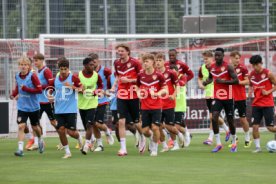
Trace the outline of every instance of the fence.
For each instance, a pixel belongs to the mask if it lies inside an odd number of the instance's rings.
[[[182,33],[182,25],[181,20],[182,16],[217,15],[217,32],[221,33],[230,32],[271,32],[276,31],[276,17],[275,0],[199,0],[138,0],[58,0],[2,0],[0,3],[0,37],[5,38],[38,38],[39,34],[43,33],[52,34],[58,33],[67,34],[117,34],[170,33]]]

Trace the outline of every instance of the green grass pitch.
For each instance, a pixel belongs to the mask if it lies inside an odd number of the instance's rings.
[[[0,139],[0,184],[14,183],[27,184],[79,184],[94,184],[99,183],[104,184],[108,183],[117,184],[141,184],[139,183],[152,184],[160,183],[169,184],[176,184],[180,183],[195,184],[229,184],[239,183],[246,184],[276,183],[275,175],[276,167],[276,154],[268,153],[265,148],[266,142],[273,139],[274,135],[270,133],[261,133],[261,141],[263,152],[259,154],[254,154],[250,152],[254,149],[254,144],[248,149],[243,148],[243,135],[239,134],[240,140],[237,153],[230,153],[226,143],[222,151],[218,153],[211,153],[212,146],[203,145],[202,141],[206,138],[207,134],[194,134],[190,147],[173,152],[159,153],[158,157],[150,157],[147,151],[144,155],[140,155],[134,145],[134,141],[133,137],[128,137],[128,156],[124,157],[120,157],[116,156],[119,146],[118,142],[111,146],[105,144],[105,151],[96,153],[90,152],[87,156],[83,155],[75,148],[76,140],[70,139],[70,146],[73,157],[67,160],[61,159],[65,151],[57,151],[55,146],[58,144],[58,138],[46,138],[46,149],[44,153],[40,154],[36,151],[29,152],[25,151],[25,156],[21,158],[13,156],[13,154],[17,147],[17,140],[13,139]],[[159,145],[159,150],[161,149],[161,145]]]

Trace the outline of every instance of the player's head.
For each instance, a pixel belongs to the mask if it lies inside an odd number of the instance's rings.
[[[241,54],[237,51],[232,51],[230,54],[230,60],[233,65],[236,66],[240,63]]]
[[[92,60],[94,67],[97,68],[100,64],[100,62],[98,54],[94,53],[90,53],[89,56]]]
[[[33,59],[35,67],[40,69],[43,65],[44,59],[44,55],[40,53],[36,54],[33,56]]]
[[[155,67],[158,69],[163,68],[165,64],[165,55],[162,53],[158,53],[157,55],[156,53],[155,60]]]
[[[177,60],[177,54],[178,54],[176,49],[170,49],[168,55],[169,53],[169,59],[170,63],[175,63]]]
[[[142,65],[144,70],[151,69],[149,68],[154,68],[155,62],[155,60],[154,55],[147,53],[148,54],[144,54],[142,58]]]
[[[115,47],[115,48],[117,52],[118,56],[119,54],[120,59],[125,59],[129,57],[131,52],[130,49],[130,47],[126,44],[120,44]]]
[[[212,63],[213,59],[213,55],[212,51],[208,50],[206,52],[205,50],[202,54],[203,60],[206,66],[207,65],[208,66]]]
[[[262,57],[259,55],[253,55],[250,59],[249,61],[252,66],[253,66],[254,70],[258,72],[261,71],[263,62],[262,61]]]
[[[59,59],[58,57],[58,65],[60,76],[65,77],[69,74],[69,61],[68,59],[64,57],[60,57]]]
[[[154,57],[158,56],[156,55],[159,54],[159,52],[153,51],[149,53],[155,56]]]
[[[21,72],[25,74],[29,72],[31,69],[31,62],[28,57],[22,56],[24,57],[19,58],[18,62],[20,71]]]
[[[91,57],[87,57],[83,59],[83,62],[84,70],[89,73],[92,73],[94,69],[94,65],[93,60]]]
[[[142,62],[142,58],[145,53],[139,53],[138,56],[138,60],[141,64]]]
[[[222,48],[216,48],[215,50],[215,54],[214,58],[215,56],[215,61],[218,62],[222,62],[224,57],[224,49]]]

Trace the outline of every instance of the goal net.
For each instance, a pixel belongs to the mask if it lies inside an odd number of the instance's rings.
[[[215,34],[211,34],[142,34],[126,35],[110,34],[106,35],[84,34],[79,35],[65,34],[41,34],[38,40],[31,40],[23,43],[33,50],[25,50],[31,58],[34,53],[39,52],[45,55],[45,60],[48,67],[50,67],[55,75],[58,71],[57,64],[57,58],[63,56],[69,59],[70,63],[70,71],[77,72],[83,69],[82,62],[83,58],[87,56],[91,53],[97,53],[103,65],[112,69],[113,65],[113,61],[117,58],[116,53],[115,46],[120,43],[127,43],[131,48],[131,56],[137,58],[142,54],[148,52],[164,52],[168,60],[168,49],[176,49],[178,52],[178,59],[186,63],[194,73],[195,77],[187,84],[187,103],[186,122],[189,128],[202,130],[209,127],[208,113],[204,98],[203,91],[199,90],[197,81],[198,77],[198,69],[203,63],[201,53],[206,50],[213,50],[218,47],[225,48],[225,60],[229,62],[229,56],[230,52],[236,50],[241,52],[241,61],[251,72],[252,68],[249,64],[249,58],[253,55],[257,54],[262,55],[264,66],[268,68],[274,73],[276,73],[276,33],[219,33]],[[251,112],[250,100],[248,100],[247,116],[250,121]],[[21,44],[13,44],[18,47],[11,48],[18,57],[22,52],[15,52]],[[49,123],[44,123],[47,131],[54,131]],[[111,121],[111,116],[108,111],[106,118],[107,123]],[[78,128],[83,129],[80,119],[78,117]],[[239,127],[237,111],[234,116]],[[13,75],[17,68],[10,74]],[[11,80],[12,86],[15,84]],[[47,122],[47,117],[43,119]],[[14,126],[11,130],[16,130]]]

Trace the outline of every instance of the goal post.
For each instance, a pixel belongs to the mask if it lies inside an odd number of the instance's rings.
[[[43,34],[39,35],[39,52],[45,55],[47,65],[52,69],[54,74],[57,72],[56,61],[58,57],[63,56],[67,57],[70,62],[70,70],[76,72],[82,69],[82,59],[92,52],[98,53],[103,65],[112,68],[113,62],[116,58],[116,53],[115,46],[120,43],[125,43],[129,45],[131,49],[131,56],[137,58],[142,54],[146,52],[164,52],[168,60],[168,49],[176,49],[178,52],[178,58],[189,66],[195,75],[194,79],[188,82],[187,88],[188,106],[186,114],[186,121],[189,128],[199,129],[204,128],[208,128],[209,124],[208,119],[208,113],[203,96],[202,91],[198,87],[197,81],[198,69],[203,64],[201,53],[205,50],[213,50],[218,47],[225,48],[225,60],[229,61],[230,52],[236,50],[241,52],[241,62],[247,66],[250,72],[252,69],[249,64],[249,60],[252,55],[258,54],[262,56],[265,66],[270,69],[273,73],[276,73],[276,32],[263,33],[219,33],[197,34],[131,34],[127,35],[119,34]],[[249,118],[251,114],[251,109],[249,104],[247,113]],[[109,120],[110,113],[107,118]],[[80,127],[83,126],[79,123]]]

